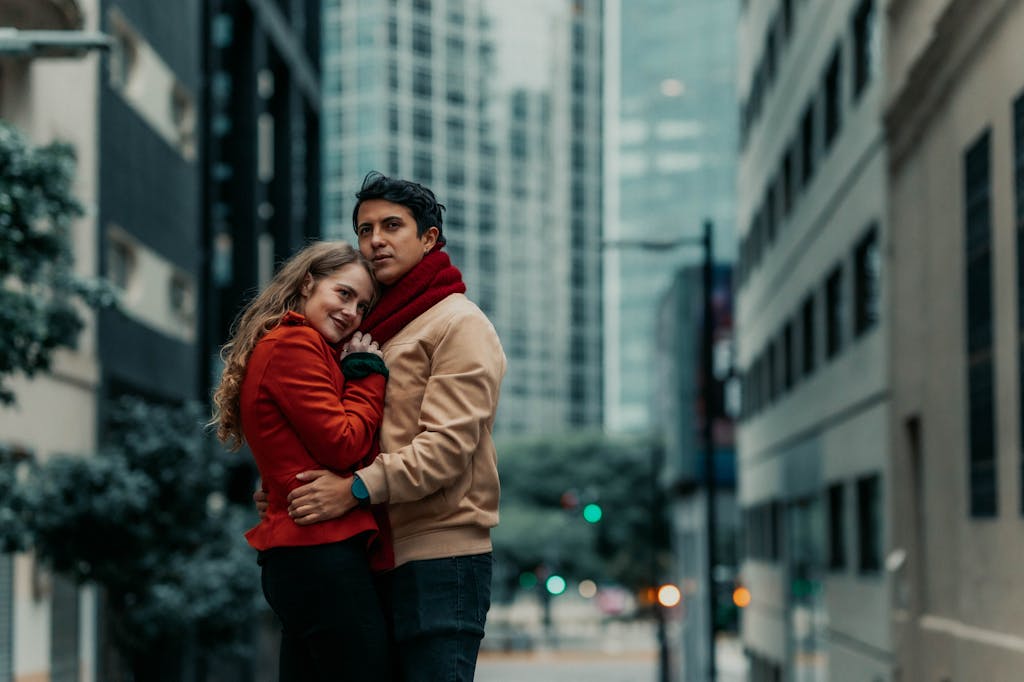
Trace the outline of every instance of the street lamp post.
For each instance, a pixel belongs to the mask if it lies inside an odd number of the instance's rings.
[[[713,302],[714,273],[713,222],[708,219],[703,222],[703,234],[699,237],[684,237],[666,240],[616,240],[603,242],[604,248],[655,251],[664,251],[684,247],[700,246],[703,252],[702,269],[702,290],[703,313],[701,361],[702,367],[702,399],[704,407],[702,437],[704,453],[703,474],[705,489],[705,515],[707,544],[706,581],[707,635],[707,681],[712,682],[716,681],[716,628],[715,623],[716,599],[714,578],[717,519],[715,503],[717,488],[715,474],[713,425],[716,405],[715,379],[713,363],[715,322]],[[665,649],[664,632],[659,629],[659,638],[662,649],[662,667],[665,668]],[[663,669],[662,677],[668,672]]]

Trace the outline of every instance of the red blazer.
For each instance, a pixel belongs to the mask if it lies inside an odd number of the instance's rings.
[[[369,508],[357,508],[338,519],[301,527],[287,515],[288,493],[303,484],[294,475],[311,469],[326,468],[340,474],[349,474],[366,465],[377,455],[376,437],[382,418],[386,378],[377,373],[347,381],[339,367],[333,347],[314,329],[306,324],[304,316],[288,311],[279,326],[267,333],[255,346],[249,359],[239,398],[243,433],[256,461],[269,502],[266,517],[245,536],[257,551],[275,547],[317,545],[344,540],[368,530],[368,541],[375,544],[371,563],[377,568],[386,568],[393,557],[386,527],[382,536],[379,521],[387,522]]]

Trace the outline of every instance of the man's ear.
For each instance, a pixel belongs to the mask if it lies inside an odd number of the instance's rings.
[[[437,242],[440,232],[436,226],[431,226],[421,235],[420,240],[424,247],[424,253],[428,252],[433,249]]]

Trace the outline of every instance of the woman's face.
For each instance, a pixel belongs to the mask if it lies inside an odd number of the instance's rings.
[[[315,282],[309,274],[302,290],[302,301],[299,311],[311,326],[333,345],[348,338],[358,327],[368,309],[374,293],[373,283],[367,270],[360,263],[349,263]]]

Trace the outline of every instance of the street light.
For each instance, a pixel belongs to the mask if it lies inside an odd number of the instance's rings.
[[[682,247],[701,246],[703,251],[702,274],[703,289],[702,368],[702,398],[704,405],[704,419],[703,428],[705,500],[707,551],[706,577],[707,581],[707,606],[708,658],[707,681],[712,682],[716,681],[715,640],[715,622],[716,600],[714,579],[716,530],[717,526],[715,504],[716,490],[713,429],[714,407],[716,403],[714,365],[714,318],[713,297],[714,275],[713,224],[711,220],[704,220],[702,237],[693,236],[662,240],[634,240],[630,239],[608,240],[602,242],[603,247],[609,249],[624,249],[662,252]],[[667,670],[662,670],[662,678],[667,674]],[[659,631],[659,638],[665,634]]]

